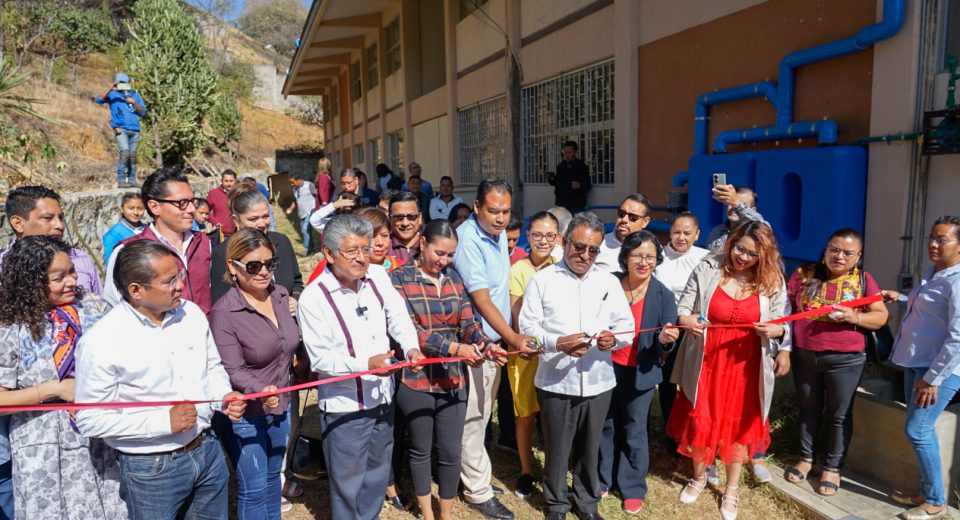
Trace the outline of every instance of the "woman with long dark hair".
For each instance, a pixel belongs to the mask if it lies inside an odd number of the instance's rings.
[[[77,274],[70,257],[71,248],[55,237],[33,236],[18,240],[4,257],[0,277],[0,386],[7,391],[0,392],[2,404],[34,404],[51,401],[72,402],[76,347],[81,335],[98,321],[109,308],[108,304],[92,294],[85,295],[77,283]],[[13,484],[16,518],[98,519],[109,520],[127,517],[127,509],[120,497],[116,452],[99,439],[87,439],[80,434],[69,411],[16,412],[10,418],[10,445],[13,456]]]
[[[467,401],[467,371],[462,363],[427,364],[419,373],[404,368],[396,395],[397,405],[405,417],[409,434],[409,464],[415,492],[424,520],[434,520],[431,500],[431,448],[437,446],[440,520],[451,520],[454,500],[460,478],[461,447]],[[489,342],[475,316],[468,296],[458,273],[450,267],[457,244],[456,232],[447,220],[434,220],[426,225],[420,239],[420,255],[411,263],[390,273],[394,286],[404,299],[417,331],[421,350],[427,357],[476,356],[476,364],[484,361],[478,354],[480,346]]]
[[[837,307],[829,314],[797,321],[792,327],[794,349],[790,357],[796,388],[800,419],[800,461],[786,470],[786,479],[795,483],[804,481],[815,464],[821,420],[825,410],[828,418],[828,432],[818,493],[827,496],[835,495],[840,485],[840,468],[845,458],[853,430],[853,401],[866,361],[864,332],[878,329],[887,322],[888,312],[882,302],[876,302],[865,308]],[[848,301],[880,293],[880,289],[870,274],[863,270],[863,239],[859,232],[848,227],[836,231],[830,236],[820,261],[798,268],[788,281],[788,294],[797,312],[832,306]]]
[[[679,384],[682,392],[668,420],[667,431],[679,444],[678,453],[692,459],[694,475],[680,493],[680,501],[687,504],[695,502],[706,485],[706,467],[718,457],[725,463],[727,479],[720,510],[724,520],[734,520],[739,512],[738,486],[742,464],[751,460],[752,454],[765,452],[770,443],[768,414],[772,400],[775,376],[785,375],[789,370],[789,332],[784,325],[765,323],[785,315],[788,304],[781,257],[772,231],[767,224],[750,222],[737,228],[729,235],[722,255],[705,257],[691,275],[678,306],[680,325],[689,327],[678,354],[671,381]],[[737,324],[749,327],[704,329],[705,324]]]

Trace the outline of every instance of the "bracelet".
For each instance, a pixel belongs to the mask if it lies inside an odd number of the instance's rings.
[[[37,404],[41,404],[44,402],[43,401],[39,388],[40,385],[36,385],[38,386],[33,387],[37,394]]]

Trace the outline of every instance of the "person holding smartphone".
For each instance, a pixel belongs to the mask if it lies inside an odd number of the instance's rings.
[[[727,206],[726,221],[711,230],[707,239],[708,249],[714,253],[722,253],[727,238],[731,232],[741,224],[752,222],[758,222],[767,223],[756,209],[758,198],[753,189],[745,186],[736,186],[726,183],[726,174],[720,173],[714,173],[714,184],[712,190],[713,198]]]
[[[140,120],[146,113],[146,105],[142,97],[133,90],[130,78],[126,73],[121,72],[115,75],[115,83],[101,96],[94,97],[94,101],[98,104],[108,104],[111,112],[110,126],[115,136],[118,148],[118,155],[117,176],[118,188],[138,188],[136,181],[136,153],[140,135]]]

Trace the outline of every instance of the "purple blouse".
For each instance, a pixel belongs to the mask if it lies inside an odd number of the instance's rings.
[[[290,313],[288,292],[283,286],[273,285],[270,291],[270,299],[279,326],[275,326],[267,317],[254,310],[237,287],[233,287],[216,302],[208,316],[212,333],[233,389],[246,394],[259,392],[268,385],[274,385],[280,388],[290,385],[292,358],[300,342],[300,335],[298,325]],[[261,416],[266,413],[260,400],[248,401],[245,417]],[[289,404],[289,394],[280,394],[280,406],[269,413],[279,415],[286,411]]]

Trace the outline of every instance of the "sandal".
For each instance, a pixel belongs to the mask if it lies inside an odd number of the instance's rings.
[[[686,485],[681,492],[679,499],[682,504],[691,504],[695,503],[706,486],[706,479],[702,477],[701,479],[693,478],[688,480]]]
[[[820,481],[817,491],[819,495],[828,497],[836,495],[840,488],[839,482],[831,482],[823,480],[823,475],[830,473],[836,474],[838,477],[838,481],[840,475],[838,470],[823,468]]]
[[[785,469],[785,480],[791,483],[799,484],[805,481],[809,473],[811,472],[813,464],[812,460],[801,459],[801,461],[796,464]],[[805,463],[810,464],[811,468],[805,473],[798,469],[797,466],[801,463]]]
[[[721,515],[724,520],[736,520],[738,515],[739,503],[739,495],[727,495],[726,490],[722,497],[720,508]],[[731,486],[727,485],[727,490],[736,490],[738,486]],[[732,510],[723,508],[725,505],[733,509]]]

